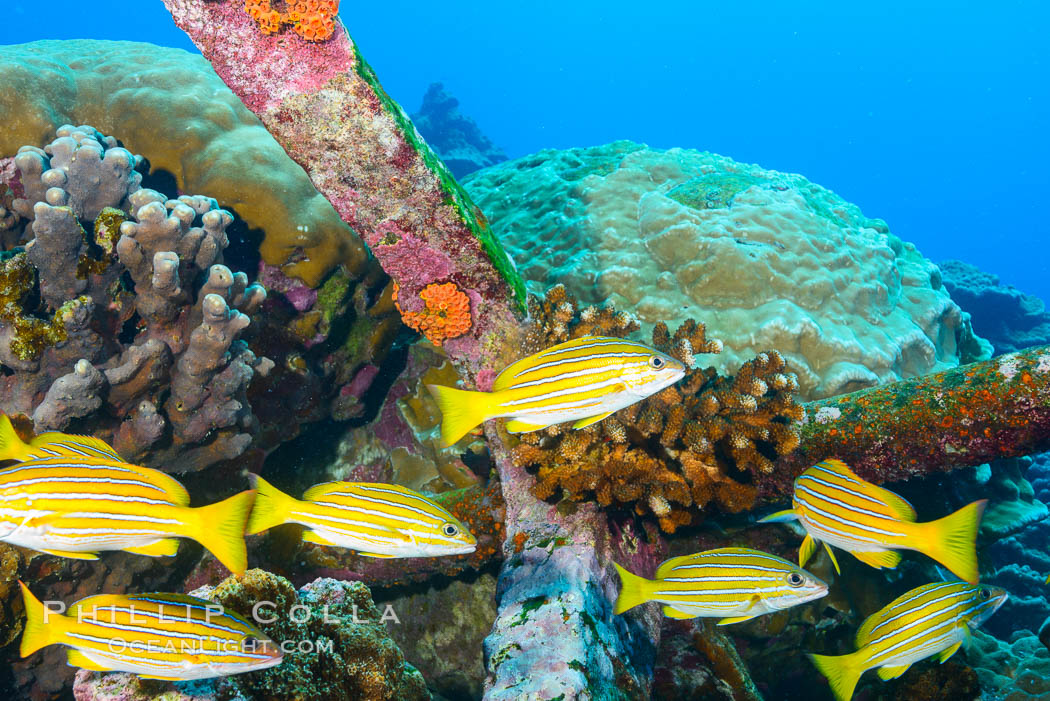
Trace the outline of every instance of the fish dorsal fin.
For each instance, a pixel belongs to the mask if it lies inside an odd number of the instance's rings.
[[[691,554],[672,558],[662,563],[655,572],[654,579],[663,579],[668,576],[675,567],[695,562],[697,558],[697,554]]]
[[[891,616],[888,612],[891,606],[887,606],[866,618],[857,631],[855,637],[855,642],[858,648],[866,644],[871,639],[871,631],[882,622]]]
[[[108,443],[94,436],[66,434],[59,432],[47,432],[34,437],[28,444],[36,457],[49,457],[56,453],[68,457],[94,457],[121,462],[125,461]]]
[[[540,352],[518,360],[503,370],[496,378],[492,387],[493,392],[505,390],[511,387],[514,383],[518,374],[534,366],[542,364],[546,361],[544,357],[563,350],[570,350],[576,346],[583,345],[605,339],[605,337],[595,336],[584,336],[549,347]],[[620,339],[607,339],[611,341]]]
[[[896,517],[902,521],[913,522],[917,519],[917,514],[913,506],[905,499],[887,489],[875,485],[871,485],[873,495],[883,501],[891,510]]]
[[[355,484],[350,482],[332,481],[317,484],[309,488],[302,496],[302,501],[315,501],[333,491],[341,491],[348,490]]]
[[[917,516],[915,509],[907,500],[892,492],[860,477],[843,461],[836,459],[827,459],[817,465],[837,473],[845,479],[855,482],[857,486],[869,492],[871,496],[880,500],[888,507],[895,517],[903,521],[915,521]]]

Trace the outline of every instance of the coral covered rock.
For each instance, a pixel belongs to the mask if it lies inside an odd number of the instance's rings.
[[[767,348],[780,351],[797,374],[802,398],[819,398],[950,367],[984,353],[961,312],[942,287],[939,270],[910,245],[892,235],[883,221],[864,217],[857,207],[800,176],[770,171],[713,154],[681,149],[658,151],[627,141],[604,146],[562,151],[546,151],[480,171],[463,182],[517,262],[524,277],[541,289],[560,281],[586,305],[609,302],[637,316],[646,331],[661,320],[673,327],[691,317],[704,319],[711,335],[721,339],[726,349],[713,363],[720,372],[734,372],[746,361]]]
[[[44,143],[61,124],[91,124],[106,133],[117,134],[129,151],[144,155],[153,170],[172,174],[180,192],[207,192],[265,235],[259,249],[264,260],[316,287],[334,267],[343,263],[357,275],[368,262],[365,247],[257,119],[226,86],[203,57],[178,49],[143,43],[79,40],[75,41],[42,41],[0,48],[0,157],[13,156],[22,145]],[[84,212],[92,221],[97,213]]]
[[[798,424],[804,412],[793,398],[798,386],[783,357],[775,351],[766,352],[743,364],[735,377],[722,377],[712,368],[698,369],[696,354],[719,353],[722,344],[707,339],[705,326],[688,319],[671,336],[665,324],[657,323],[652,330],[652,346],[679,359],[689,370],[682,381],[591,426],[576,431],[560,425],[521,435],[519,444],[512,449],[512,459],[519,465],[538,468],[535,492],[541,499],[559,495],[574,501],[595,498],[603,507],[615,503],[632,505],[636,513],[655,515],[664,531],[673,532],[678,526],[692,522],[695,510],[713,501],[727,511],[736,512],[751,507],[756,495],[752,484],[772,472],[774,457],[793,451],[799,442]],[[535,350],[569,339],[591,334],[622,336],[637,327],[629,318],[610,309],[585,308],[576,323],[576,303],[562,287],[554,287],[542,301],[531,299],[530,312],[535,324],[528,337]]]
[[[406,663],[396,644],[388,637],[384,617],[399,616],[395,610],[380,611],[375,605],[365,584],[319,579],[297,591],[286,579],[254,568],[241,577],[230,577],[213,589],[197,590],[194,594],[220,603],[224,608],[260,625],[261,631],[286,648],[283,664],[265,671],[215,679],[189,687],[163,682],[143,682],[136,675],[79,671],[74,692],[78,701],[189,699],[212,700],[233,698],[350,701],[420,701],[431,698],[420,673]]]
[[[482,132],[474,120],[460,112],[458,100],[447,92],[442,83],[433,83],[428,87],[418,111],[410,116],[412,121],[428,144],[435,150],[455,177],[459,178],[478,170],[507,160],[507,156]]]

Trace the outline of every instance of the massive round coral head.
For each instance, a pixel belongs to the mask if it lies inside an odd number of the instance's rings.
[[[395,284],[393,298],[405,324],[421,333],[432,343],[439,346],[446,340],[461,336],[469,331],[472,325],[469,297],[453,282],[447,283],[433,283],[425,287],[419,295],[426,305],[423,311],[405,311],[398,302],[399,287]]]

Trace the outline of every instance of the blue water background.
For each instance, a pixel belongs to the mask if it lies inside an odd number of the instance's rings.
[[[666,0],[662,2],[539,1],[526,3],[456,0],[447,3],[395,0],[372,3],[343,1],[342,19],[390,93],[411,113],[430,82],[441,80],[483,130],[513,158],[541,149],[591,145],[627,138],[664,148],[678,146],[709,150],[774,169],[801,173],[861,206],[866,215],[885,219],[895,234],[914,243],[933,261],[954,256],[972,262],[1026,291],[1050,300],[1046,243],[1050,228],[1046,214],[1050,182],[1050,74],[1050,3],[1040,0],[1002,0],[995,2],[722,2]],[[0,25],[0,44],[47,38],[132,39],[194,49],[157,0],[89,2],[7,2]]]

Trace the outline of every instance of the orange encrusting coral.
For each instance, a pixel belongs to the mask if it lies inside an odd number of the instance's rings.
[[[291,25],[296,33],[308,41],[322,41],[331,37],[335,28],[334,18],[338,15],[338,0],[298,0],[285,2],[287,11],[283,13],[273,8],[271,0],[245,0],[244,7],[246,13],[257,23],[264,34],[275,34],[285,25]]]
[[[774,466],[771,459],[797,448],[803,410],[793,399],[798,384],[781,355],[771,350],[744,364],[735,378],[718,376],[714,369],[693,369],[676,385],[579,431],[556,426],[521,435],[519,444],[512,449],[512,459],[520,465],[538,468],[535,495],[545,499],[561,493],[566,500],[577,501],[593,497],[603,506],[618,503],[632,505],[636,514],[653,514],[664,531],[673,532],[677,527],[691,523],[696,510],[712,501],[731,513],[751,507],[758,492],[753,484],[767,476]],[[549,291],[543,302],[530,298],[530,315],[535,325],[529,335],[529,343],[543,345],[587,334],[623,336],[636,328],[630,317],[609,309],[585,308],[575,323],[576,305],[560,285]],[[671,336],[665,324],[658,324],[653,331],[653,346],[694,368],[696,353],[719,353],[722,344],[707,339],[704,326],[689,320]]]
[[[423,311],[415,312],[403,310],[398,302],[399,286],[394,285],[393,300],[406,325],[422,333],[430,342],[439,347],[447,340],[461,336],[468,332],[472,326],[472,320],[469,297],[453,282],[447,283],[433,283],[425,287],[419,295],[426,305]]]

